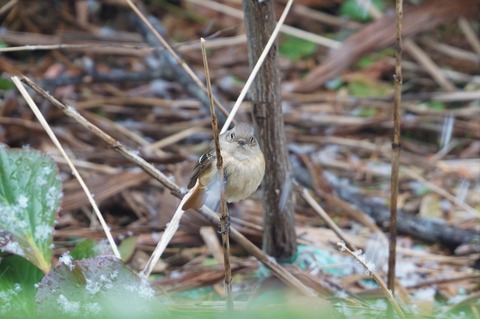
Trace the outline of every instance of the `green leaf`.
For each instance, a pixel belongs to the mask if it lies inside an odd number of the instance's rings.
[[[202,263],[202,266],[214,266],[218,265],[217,261],[213,258],[205,258]]]
[[[392,85],[384,82],[378,81],[374,81],[366,79],[365,80],[357,79],[358,80],[353,80],[348,83],[348,90],[350,94],[359,97],[382,97],[389,96],[392,92]]]
[[[379,58],[373,55],[369,55],[361,58],[360,58],[356,64],[360,69],[364,69],[371,65],[373,63]]]
[[[426,187],[421,187],[416,190],[415,193],[419,196],[424,196],[430,193],[431,191],[428,187],[424,186]]]
[[[362,3],[357,0],[347,0],[342,3],[340,10],[340,14],[345,17],[351,18],[351,19],[364,22],[369,21],[372,19],[367,9]],[[366,3],[371,2],[371,6],[372,5],[381,11],[385,8],[385,0],[371,0],[369,1],[363,1]]]
[[[446,109],[446,105],[444,103],[436,101],[431,101],[429,104],[432,109],[439,110],[444,110]]]
[[[369,118],[374,117],[377,113],[377,109],[373,108],[361,108],[358,113],[359,116]]]
[[[303,58],[313,54],[317,50],[317,46],[315,43],[295,37],[291,36],[284,36],[279,47],[279,51],[281,55],[288,57],[293,60],[299,60]]]
[[[92,258],[99,255],[99,250],[97,246],[97,242],[95,240],[89,239],[85,239],[76,244],[74,248],[72,249],[71,254],[72,258],[76,260],[81,259],[88,258]]]
[[[132,236],[123,240],[119,246],[119,250],[121,257],[123,261],[127,261],[131,258],[135,251],[138,238],[137,236]]]
[[[390,48],[385,48],[369,55],[364,56],[359,59],[356,63],[356,66],[360,69],[364,69],[368,67],[377,61],[382,60],[386,57],[393,57],[395,56],[395,52]]]
[[[62,314],[68,317],[82,316],[87,318],[102,315],[118,315],[124,318],[131,318],[154,311],[158,308],[159,303],[155,296],[155,292],[146,281],[140,279],[126,267],[122,261],[112,256],[104,256],[90,259],[76,260],[70,260],[59,265],[43,278],[40,283],[36,299],[37,310],[40,315]]]
[[[328,90],[337,90],[341,88],[344,84],[344,83],[341,78],[337,77],[337,78],[332,79],[328,81],[327,81],[325,85]]]
[[[35,297],[37,290],[35,286],[41,279],[44,276],[40,269],[22,257],[14,255],[12,255],[0,259],[0,316],[33,317],[35,313]]]
[[[61,182],[55,165],[51,159],[37,151],[24,149],[20,150],[14,150],[0,147],[0,250],[21,256],[25,258],[35,265],[45,273],[49,272],[52,253],[52,236],[55,218],[60,205],[61,193]]]
[[[13,82],[11,80],[7,79],[0,78],[0,90],[5,90],[5,91],[13,89],[15,86]]]

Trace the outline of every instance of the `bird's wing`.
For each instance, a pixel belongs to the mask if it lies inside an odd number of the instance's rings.
[[[188,188],[190,189],[194,187],[197,180],[201,172],[205,171],[204,170],[212,165],[216,157],[215,153],[215,149],[209,147],[207,151],[201,156],[195,166],[188,184]],[[207,186],[205,185],[200,185],[203,186]]]

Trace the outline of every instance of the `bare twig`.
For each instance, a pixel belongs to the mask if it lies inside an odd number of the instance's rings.
[[[405,47],[408,51],[427,71],[432,77],[441,87],[447,91],[455,91],[456,89],[454,85],[448,80],[443,71],[439,69],[439,68],[431,58],[411,39],[407,39],[405,42]]]
[[[422,42],[432,49],[456,61],[460,62],[462,61],[476,65],[480,64],[480,58],[479,54],[459,48],[459,47],[454,46],[447,44],[437,42],[439,41],[434,41],[430,39],[426,39],[422,41]]]
[[[401,103],[402,73],[401,63],[402,61],[402,30],[403,8],[403,0],[396,0],[396,58],[394,82],[394,106],[393,119],[394,125],[393,130],[392,153],[391,179],[390,200],[390,235],[389,248],[388,287],[393,295],[395,292],[396,249],[397,235],[397,207],[398,191],[399,171],[401,146],[400,141],[401,115]],[[393,317],[393,311],[391,317]]]
[[[121,257],[110,230],[96,204],[92,194],[84,182],[83,179],[71,161],[50,127],[40,111],[31,97],[28,93],[18,77],[14,76],[12,80],[17,87],[39,121],[68,164],[71,170],[72,170],[72,174],[76,177],[85,193],[97,216],[107,237],[108,241],[115,256],[120,259]]]
[[[0,34],[1,39],[10,44],[16,44],[20,46],[13,46],[0,48],[0,52],[32,51],[45,50],[64,50],[86,52],[99,54],[120,55],[130,55],[143,57],[156,50],[167,50],[162,47],[148,46],[142,44],[132,45],[119,42],[113,43],[92,42],[88,43],[82,42],[77,44],[73,43],[55,43],[61,41],[52,36],[40,35],[36,35],[35,39],[24,32],[14,32],[11,31]],[[246,36],[244,34],[236,36],[215,38],[210,39],[206,45],[207,49],[223,49],[227,46],[237,46],[246,42]],[[172,46],[180,52],[186,52],[200,48],[196,42],[187,42],[185,43],[178,43]],[[30,43],[30,41],[34,41],[39,44],[34,45],[30,44],[21,45],[19,44]]]
[[[226,307],[228,311],[233,311],[232,282],[232,277],[230,261],[230,243],[228,227],[229,220],[227,211],[226,200],[226,196],[224,184],[224,174],[223,159],[221,152],[217,120],[214,108],[209,69],[205,45],[205,40],[201,37],[201,49],[207,85],[207,90],[210,101],[211,120],[216,154],[217,178],[220,185],[220,199],[222,243],[224,251],[225,290],[226,298]]]
[[[160,140],[145,146],[142,148],[144,152],[151,152],[151,151],[160,149],[164,148],[169,145],[173,144],[190,136],[193,134],[197,133],[203,129],[199,126],[193,126],[174,134],[164,138]]]
[[[205,244],[215,260],[218,264],[218,265],[222,265],[223,263],[223,256],[222,247],[218,238],[218,234],[215,228],[211,226],[203,226],[205,227],[201,227],[199,232]]]
[[[0,15],[2,15],[9,10],[15,6],[18,2],[18,0],[10,0],[10,1],[3,5],[0,9]]]
[[[341,240],[345,242],[349,248],[353,250],[357,250],[356,246],[347,239],[343,234],[341,230],[333,221],[330,217],[324,210],[315,200],[311,195],[309,191],[305,187],[301,193],[302,196],[307,202],[318,214],[320,216],[339,238]]]
[[[430,286],[437,286],[454,283],[456,282],[465,281],[472,283],[473,281],[477,281],[480,280],[480,275],[470,274],[467,275],[457,276],[450,278],[436,278],[431,280],[427,280],[410,285],[409,285],[405,288],[410,289],[418,289]]]
[[[459,25],[467,40],[477,54],[480,54],[480,41],[466,18],[462,17],[459,19]]]
[[[40,44],[38,45],[29,45],[12,47],[8,47],[0,48],[0,52],[8,52],[25,51],[48,50],[74,49],[86,48],[90,48],[93,46],[89,44]],[[111,52],[112,46],[109,48]]]
[[[139,275],[142,279],[148,278],[152,271],[155,266],[161,257],[166,248],[168,244],[171,240],[178,229],[180,222],[184,212],[181,208],[188,197],[185,196],[178,207],[163,234],[160,240],[157,244],[153,252],[143,270]]]
[[[362,24],[352,20],[347,20],[341,17],[338,17],[332,14],[329,14],[318,10],[312,9],[305,5],[300,4],[297,2],[293,8],[293,12],[302,17],[314,20],[326,25],[332,26],[340,28],[356,29],[361,28]]]
[[[423,177],[418,173],[411,169],[405,168],[403,172],[410,177],[420,182],[427,187],[432,191],[447,199],[455,204],[459,207],[478,217],[480,216],[480,211],[476,209],[468,204],[462,201],[444,189],[429,181]]]
[[[362,251],[356,251],[354,252],[347,247],[344,242],[338,242],[337,245],[340,250],[347,253],[357,260],[368,272],[368,273],[375,281],[379,285],[381,289],[384,293],[389,302],[400,317],[400,318],[404,319],[405,316],[402,310],[396,301],[391,291],[387,287],[385,283],[375,270],[374,265],[366,260],[365,255],[360,252]]]

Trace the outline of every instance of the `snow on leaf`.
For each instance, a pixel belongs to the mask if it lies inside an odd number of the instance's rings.
[[[126,318],[129,314],[134,315],[150,313],[158,304],[158,300],[155,300],[155,291],[147,281],[143,281],[128,269],[122,261],[112,256],[102,256],[93,258],[71,261],[72,267],[63,263],[59,263],[56,268],[44,277],[38,286],[38,292],[36,298],[37,309],[40,315],[50,315],[54,310],[73,316],[91,314],[99,315],[104,314],[113,315],[118,314]]]
[[[54,223],[56,214],[59,209],[61,196],[61,185],[56,167],[52,160],[39,152],[29,149],[16,149],[0,148],[0,250],[23,256],[46,273],[50,268],[52,237]]]

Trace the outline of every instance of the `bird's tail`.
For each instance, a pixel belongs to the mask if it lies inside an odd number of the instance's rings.
[[[185,196],[189,196],[187,200],[185,202],[182,207],[182,210],[194,209],[198,209],[202,207],[205,201],[207,192],[207,188],[199,184],[198,179],[195,185]]]

